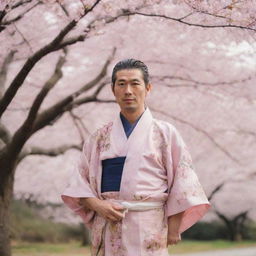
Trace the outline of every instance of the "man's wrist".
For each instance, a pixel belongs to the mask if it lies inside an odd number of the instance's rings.
[[[172,229],[168,229],[168,235],[171,235],[180,234],[179,230],[177,228],[176,230]]]
[[[96,208],[97,210],[98,201],[99,201],[101,200],[95,197],[89,197],[87,198],[79,198],[79,205],[83,206],[91,210],[97,211]]]
[[[84,206],[83,202],[82,201],[83,198],[78,198],[78,205],[80,206]]]

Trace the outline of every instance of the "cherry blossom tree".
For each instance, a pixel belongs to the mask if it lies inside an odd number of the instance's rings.
[[[246,152],[249,146],[255,148],[254,120],[249,120],[255,110],[255,82],[253,55],[255,56],[255,7],[251,1],[206,1],[167,1],[163,0],[120,1],[105,0],[87,1],[6,0],[1,2],[0,13],[1,70],[0,75],[0,114],[1,118],[0,129],[1,148],[0,157],[1,174],[0,187],[0,254],[6,256],[11,255],[9,234],[9,207],[13,194],[14,181],[16,170],[28,163],[28,156],[35,155],[57,156],[72,148],[79,149],[86,133],[94,129],[102,120],[95,120],[95,114],[103,120],[107,116],[111,116],[113,99],[106,85],[110,83],[109,67],[119,58],[134,57],[144,60],[149,66],[152,74],[151,80],[156,88],[148,102],[155,115],[170,121],[180,127],[184,134],[192,134],[187,140],[192,149],[196,164],[199,170],[209,170],[205,173],[199,172],[201,178],[208,184],[208,193],[221,181],[228,180],[236,183],[254,176],[255,168],[252,151]],[[77,130],[69,138],[59,137],[61,127],[69,128],[73,126]],[[55,146],[56,137],[68,143]],[[240,175],[243,168],[249,171]],[[210,177],[212,172],[216,172],[214,178]]]
[[[107,82],[102,79],[105,77],[107,68],[111,60],[112,56],[107,59],[97,75],[92,80],[62,99],[57,101],[50,107],[46,108],[39,113],[39,110],[46,96],[61,79],[63,75],[62,68],[65,63],[69,46],[85,39],[91,28],[89,23],[86,29],[87,31],[76,36],[71,36],[67,39],[68,34],[73,31],[77,24],[91,12],[98,5],[100,0],[88,5],[81,2],[80,11],[76,18],[71,18],[55,36],[47,43],[40,44],[35,46],[31,45],[30,41],[17,26],[16,23],[22,21],[35,7],[44,4],[40,1],[12,1],[3,4],[1,14],[1,33],[5,33],[5,40],[10,36],[13,40],[12,48],[7,44],[9,52],[4,59],[2,66],[1,77],[1,86],[0,117],[6,112],[7,108],[14,99],[22,86],[29,73],[40,60],[47,55],[56,51],[62,51],[58,58],[52,73],[39,90],[34,98],[25,118],[19,125],[18,129],[12,134],[4,122],[1,122],[1,139],[2,145],[0,159],[1,171],[0,212],[1,220],[0,251],[1,255],[10,255],[9,228],[9,206],[13,191],[14,174],[18,163],[28,155],[35,154],[41,154],[56,155],[62,153],[71,148],[81,148],[77,145],[65,145],[47,151],[38,147],[34,147],[24,148],[24,144],[34,133],[48,125],[52,125],[63,113],[69,111],[78,106],[92,101],[96,101],[100,91]],[[21,53],[18,48],[19,46],[23,47],[25,44],[31,53],[26,53],[22,56],[25,60],[7,88],[3,89],[6,83],[8,69],[16,53]],[[85,97],[78,97],[95,86],[98,86],[92,94]],[[16,45],[17,35],[22,40]],[[69,16],[66,10],[65,14]],[[12,27],[13,31],[8,27]]]

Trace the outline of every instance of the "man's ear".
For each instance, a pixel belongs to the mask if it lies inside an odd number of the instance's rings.
[[[152,89],[152,84],[148,83],[146,86],[146,90],[148,94]]]

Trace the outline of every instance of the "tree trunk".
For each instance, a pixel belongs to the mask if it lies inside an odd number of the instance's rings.
[[[2,188],[3,194],[0,194],[0,255],[3,256],[11,256],[11,247],[10,226],[10,205],[13,195],[14,175],[14,170],[13,170],[7,179],[7,181],[4,186],[4,188]]]
[[[229,237],[231,241],[239,242],[243,240],[240,228],[238,223],[234,222],[234,220],[231,220],[230,223],[228,231],[229,229]]]
[[[82,228],[82,246],[85,246],[89,244],[90,242],[90,235],[88,230],[84,225],[83,223],[81,224]]]
[[[228,232],[229,238],[231,241],[235,241],[235,239],[237,235],[237,229],[232,220],[230,221],[229,222],[228,228],[229,234]]]
[[[248,218],[247,215],[248,215],[248,211],[243,212],[239,214],[231,219],[226,216],[215,210],[215,211],[218,216],[225,224],[227,228],[228,232],[229,240],[238,242],[243,240],[243,231],[245,228],[245,223]]]

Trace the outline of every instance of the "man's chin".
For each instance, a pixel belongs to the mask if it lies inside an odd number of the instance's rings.
[[[136,112],[137,111],[137,107],[135,106],[125,106],[124,109],[125,111],[130,112]]]

